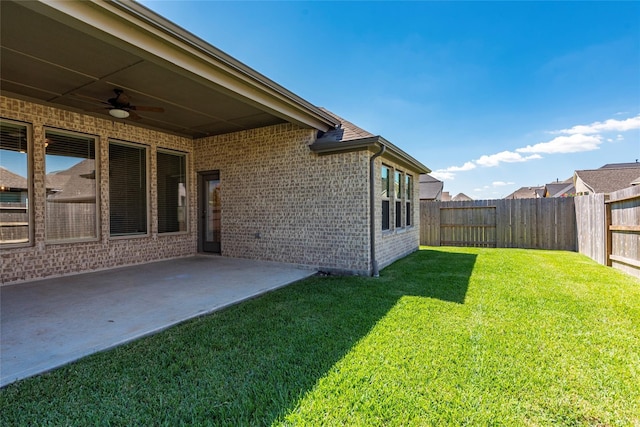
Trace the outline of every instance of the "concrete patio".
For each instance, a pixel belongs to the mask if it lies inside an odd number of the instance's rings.
[[[284,264],[202,255],[110,270],[10,285],[0,286],[0,387],[30,376],[36,375],[66,364],[82,357],[159,331],[188,319],[212,312],[313,275],[315,271]]]

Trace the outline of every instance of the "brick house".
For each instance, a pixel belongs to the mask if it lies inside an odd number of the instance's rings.
[[[370,275],[419,247],[419,188],[414,181],[429,169],[388,141],[306,101],[276,83],[135,2],[118,0],[109,2],[1,2],[0,179],[0,214],[11,207],[21,212],[23,234],[7,236],[12,223],[0,218],[0,279],[5,284],[205,253],[296,264],[325,271]]]

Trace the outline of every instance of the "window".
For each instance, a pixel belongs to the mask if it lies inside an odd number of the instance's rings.
[[[110,217],[110,235],[115,236],[147,234],[147,228],[147,151],[145,147],[115,142],[109,142],[109,173]]]
[[[405,188],[406,194],[405,198],[406,210],[406,226],[408,227],[412,225],[412,220],[413,220],[412,216],[413,210],[412,211],[413,191],[413,177],[407,174],[405,177]]]
[[[390,170],[387,166],[382,166],[381,173],[381,187],[382,209],[382,230],[390,230]]]
[[[30,242],[32,222],[29,203],[30,185],[30,164],[28,156],[30,152],[29,145],[30,129],[24,124],[2,120],[0,124],[0,244],[24,244]]]
[[[402,172],[398,171],[394,171],[394,187],[395,209],[395,228],[403,228],[402,217],[402,200],[403,196],[402,187]]]
[[[46,240],[51,241],[97,238],[97,207],[96,200],[97,188],[95,150],[95,139],[89,136],[52,131],[45,131],[46,211],[45,218]]]
[[[413,225],[413,197],[414,185],[412,176],[401,171],[382,165],[381,178],[382,190],[381,194],[382,198],[382,230],[390,230],[390,224],[393,218],[394,229],[401,229]],[[393,212],[389,211],[391,206],[394,207]],[[393,183],[391,183],[391,176],[393,176]],[[393,185],[393,191],[391,191],[391,185]]]
[[[186,186],[186,156],[182,154],[160,151],[157,152],[157,188],[158,230],[159,233],[186,231],[186,201],[187,197]]]

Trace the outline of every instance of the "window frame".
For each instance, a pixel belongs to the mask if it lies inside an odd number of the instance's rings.
[[[413,214],[413,198],[414,184],[413,175],[405,173],[405,210],[406,214],[405,219],[405,226],[408,228],[413,226],[414,215]]]
[[[382,210],[381,219],[382,225],[381,227],[383,234],[401,233],[408,229],[413,228],[415,223],[414,206],[414,198],[415,184],[414,175],[395,167],[383,163],[381,167],[381,186],[384,187],[385,181],[383,170],[386,170],[388,175],[387,183],[389,190],[386,198],[384,188],[381,190],[381,198]],[[388,210],[388,228],[385,228],[385,203]]]
[[[403,216],[404,195],[404,191],[403,178],[404,174],[401,170],[394,169],[394,190],[393,194],[394,200],[394,219],[395,229],[401,229],[405,228],[404,215]]]
[[[389,166],[382,164],[380,171],[381,171],[381,189],[380,193],[381,199],[381,230],[386,233],[391,231],[391,184],[391,173],[393,169]],[[385,182],[384,171],[387,170],[386,183],[386,190],[384,184]],[[386,216],[384,215],[386,210]]]
[[[100,237],[100,169],[99,160],[100,146],[99,137],[91,134],[71,131],[56,128],[47,127],[43,128],[45,140],[44,160],[45,180],[45,197],[44,201],[45,213],[45,244],[55,244],[79,242],[85,242],[98,241]],[[80,237],[54,238],[49,237],[49,233],[47,225],[48,219],[48,204],[46,192],[47,158],[47,150],[48,146],[47,137],[48,134],[58,134],[58,135],[91,139],[93,140],[95,187],[94,197],[95,211],[95,224],[93,230],[94,236]]]
[[[150,212],[151,208],[150,201],[150,153],[151,151],[150,146],[139,143],[126,141],[110,138],[108,141],[108,152],[107,157],[109,160],[109,183],[108,187],[109,195],[109,226],[108,231],[110,240],[114,240],[138,238],[144,238],[151,235],[151,217]],[[120,233],[114,234],[112,230],[113,225],[112,220],[113,211],[112,206],[113,201],[111,195],[112,186],[111,171],[113,166],[111,162],[111,146],[114,145],[144,150],[145,170],[144,176],[145,182],[145,226],[146,230],[144,232],[130,233]]]
[[[188,153],[164,148],[158,148],[155,153],[156,157],[156,172],[155,176],[156,192],[156,209],[157,233],[162,235],[179,234],[184,234],[189,232],[189,200],[190,202],[189,191],[188,156]],[[184,188],[185,196],[182,215],[184,218],[184,229],[176,231],[160,231],[160,202],[159,167],[158,156],[159,154],[172,155],[172,156],[181,157],[184,163]]]
[[[3,249],[27,247],[31,247],[34,245],[35,227],[35,222],[33,196],[34,192],[33,185],[33,175],[34,167],[33,152],[34,148],[33,137],[33,127],[32,123],[0,117],[0,123],[4,123],[18,127],[24,127],[26,136],[26,181],[26,198],[25,205],[27,220],[27,240],[20,242],[4,242],[0,241],[0,248]]]

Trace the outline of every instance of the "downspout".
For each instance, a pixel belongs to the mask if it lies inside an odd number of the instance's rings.
[[[372,268],[371,275],[373,277],[379,277],[379,269],[375,251],[376,241],[375,237],[376,233],[375,220],[376,205],[375,190],[375,159],[383,154],[386,149],[386,145],[380,144],[381,147],[379,151],[370,158],[370,175],[369,179],[370,203],[370,255]]]

